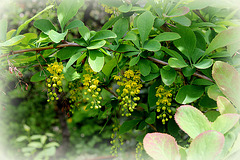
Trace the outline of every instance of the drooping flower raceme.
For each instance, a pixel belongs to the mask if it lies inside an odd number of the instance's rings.
[[[140,97],[136,96],[139,94],[142,87],[142,84],[140,76],[141,75],[139,70],[135,71],[134,71],[130,69],[126,71],[125,71],[123,75],[123,76],[114,75],[114,79],[118,81],[117,83],[120,87],[115,91],[119,94],[118,98],[121,102],[119,103],[122,108],[123,113],[121,114],[124,116],[131,116],[131,111],[132,113],[137,105],[137,103],[136,102],[140,100]]]
[[[64,76],[62,72],[63,68],[62,62],[58,63],[59,62],[56,62],[49,64],[47,68],[47,69],[50,73],[51,74],[50,78],[47,78],[48,95],[48,100],[46,101],[50,102],[50,100],[57,100],[59,99],[57,94],[56,91],[58,88],[58,92],[62,92],[62,81],[64,78]]]

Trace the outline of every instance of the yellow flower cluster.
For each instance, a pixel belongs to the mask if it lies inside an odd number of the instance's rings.
[[[64,78],[64,76],[62,72],[63,68],[62,62],[58,63],[59,62],[55,62],[51,64],[49,64],[47,69],[50,73],[51,74],[50,78],[47,78],[48,95],[48,100],[46,101],[50,102],[50,100],[57,100],[59,99],[57,95],[56,91],[58,88],[58,92],[62,92],[62,81]]]
[[[106,13],[113,14],[115,10],[116,12],[117,8],[115,7],[110,7],[106,5],[102,4],[102,7],[104,7]]]
[[[69,82],[69,89],[70,97],[69,95],[70,101],[68,102],[72,104],[70,105],[71,107],[72,108],[80,106],[80,104],[83,100],[82,91],[83,91],[83,87],[80,81],[81,80],[76,80],[72,82]]]
[[[120,136],[119,131],[120,125],[118,124],[114,124],[113,126],[112,124],[113,130],[113,134],[112,132],[111,139],[113,139],[109,142],[112,144],[111,150],[111,154],[114,156],[118,156],[118,150],[122,150],[121,146],[123,145],[123,139],[121,135]]]
[[[162,119],[162,123],[165,124],[166,122],[167,121],[172,118],[172,113],[173,115],[171,108],[170,109],[172,99],[173,91],[170,86],[165,86],[161,85],[155,88],[157,89],[156,94],[157,95],[155,95],[158,99],[156,103],[157,107],[156,110],[159,114],[160,113],[157,117],[158,119]]]
[[[141,143],[140,141],[138,144],[137,142],[136,151],[136,160],[144,160],[142,157],[143,145],[142,141]]]
[[[136,102],[140,100],[140,97],[136,96],[139,94],[142,87],[142,84],[140,76],[141,76],[140,72],[139,70],[135,71],[134,71],[130,69],[126,71],[125,71],[123,75],[124,76],[120,76],[114,75],[114,79],[118,81],[117,84],[121,87],[115,91],[119,94],[118,99],[122,101],[119,103],[122,107],[123,114],[121,115],[124,116],[131,116],[131,111],[132,113],[137,105],[137,103]]]
[[[84,68],[83,77],[84,95],[88,97],[86,99],[87,101],[91,101],[90,104],[91,104],[90,107],[91,109],[94,108],[96,109],[101,108],[101,102],[102,98],[100,94],[101,90],[101,88],[99,88],[99,77],[96,72],[93,71],[88,64],[85,64]]]

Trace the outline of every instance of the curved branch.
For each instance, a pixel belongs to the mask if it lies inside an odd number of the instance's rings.
[[[201,74],[197,72],[196,72],[192,75],[206,80],[213,82],[213,80],[204,75]],[[148,59],[156,63],[163,65],[168,65],[168,63],[157,59],[152,57],[148,57]],[[180,68],[173,68],[177,71],[182,72],[182,69]]]
[[[40,52],[38,51],[40,51],[52,49],[57,48],[61,48],[73,46],[76,47],[80,47],[82,46],[76,43],[69,43],[65,44],[61,44],[55,47],[51,46],[46,47],[34,48],[19,50],[10,52],[12,53],[0,55],[0,58],[7,57],[5,56],[13,55],[21,53],[36,51]]]

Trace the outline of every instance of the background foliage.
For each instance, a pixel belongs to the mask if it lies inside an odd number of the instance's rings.
[[[5,146],[5,154],[12,155],[11,150],[17,150],[17,155],[38,159],[45,157],[79,159],[112,153],[117,156],[121,148],[128,151],[136,148],[136,158],[148,159],[142,146],[143,139],[147,133],[158,132],[167,133],[174,137],[181,147],[188,147],[194,137],[183,127],[175,122],[174,116],[181,105],[188,104],[201,111],[212,122],[220,115],[217,104],[217,97],[226,95],[231,101],[232,94],[222,93],[220,83],[212,75],[212,65],[218,61],[223,61],[233,66],[239,72],[240,65],[239,60],[239,9],[236,5],[237,1],[220,1],[216,4],[212,1],[186,1],[182,0],[160,1],[150,0],[146,1],[138,0],[124,1],[120,0],[110,1],[103,0],[99,1],[82,0],[72,1],[62,0],[64,1],[13,1],[5,2],[5,6],[1,11],[1,34],[0,38],[1,56],[1,120],[1,128],[5,128],[1,141]],[[127,157],[135,155],[125,152]],[[224,85],[232,85],[224,81]]]

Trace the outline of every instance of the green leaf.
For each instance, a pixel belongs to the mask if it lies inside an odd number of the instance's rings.
[[[42,135],[40,139],[40,141],[42,144],[46,144],[45,143],[47,139],[47,136],[46,135]]]
[[[138,51],[134,46],[125,44],[121,44],[121,46],[120,44],[116,51],[119,52],[127,52],[134,51]]]
[[[194,32],[190,28],[178,25],[177,24],[177,28],[172,28],[173,30],[174,31],[178,33],[181,37],[181,38],[174,41],[173,42],[174,44],[178,49],[180,51],[186,56],[187,56],[190,61],[191,58],[193,53],[196,46],[196,38]]]
[[[218,61],[214,63],[214,64],[212,72],[213,77],[223,94],[227,96],[227,97],[235,106],[238,110],[239,112],[240,110],[240,97],[239,99],[240,91],[240,76],[237,70],[232,66],[224,62]]]
[[[71,22],[66,26],[65,30],[69,30],[75,28],[84,26],[84,23],[80,20],[75,20]]]
[[[107,77],[110,77],[111,74],[113,69],[117,66],[117,60],[118,59],[114,58],[112,59],[103,66],[102,71]]]
[[[60,145],[56,142],[51,142],[45,145],[46,148],[54,147],[58,147]]]
[[[85,26],[81,26],[80,28],[79,26],[79,32],[80,34],[86,42],[88,41],[90,37],[90,33],[89,29]]]
[[[16,36],[19,35],[20,32],[34,19],[40,15],[44,12],[52,8],[54,5],[49,5],[51,6],[48,6],[43,10],[31,18],[23,23],[23,24],[18,27],[16,34]]]
[[[32,140],[37,140],[41,139],[42,135],[33,135],[29,138]]]
[[[171,50],[163,46],[162,45],[161,50],[162,50],[171,56],[178,59],[183,63],[185,63],[185,62],[182,56],[177,52],[173,50]]]
[[[32,82],[38,82],[46,79],[50,74],[50,73],[45,71],[41,71],[37,73],[32,76],[30,80]]]
[[[164,84],[168,86],[172,84],[175,80],[177,76],[177,75],[176,71],[172,68],[168,69],[170,70],[165,69],[165,68],[164,66],[161,70],[160,68],[161,78]]]
[[[161,41],[159,42],[164,41],[171,41],[181,38],[181,37],[178,33],[170,32],[165,32],[161,33],[154,38],[154,40]]]
[[[193,51],[192,59],[193,63],[196,63],[198,59],[204,55],[204,51],[198,48],[195,48],[194,53]],[[206,45],[206,44],[205,43],[205,45]]]
[[[204,114],[208,119],[210,122],[214,122],[217,118],[219,115],[220,117],[220,113],[218,111],[214,110],[210,110],[204,113]]]
[[[218,96],[217,99],[217,105],[220,113],[222,114],[233,113],[237,113],[237,110],[235,108],[228,99],[222,96]]]
[[[24,45],[28,46],[31,42],[30,41],[38,38],[38,35],[34,33],[27,33],[23,35],[25,36],[21,41],[21,45]]]
[[[117,8],[121,6],[122,4],[123,6],[123,1],[121,0],[110,0],[112,1],[106,0],[99,0],[100,2],[101,3],[102,3],[110,7],[116,7]]]
[[[156,112],[154,111],[155,112],[151,112],[147,118],[145,120],[146,123],[151,124],[155,123],[156,119]]]
[[[130,60],[129,65],[130,67],[135,65],[139,62],[140,58],[140,56],[136,56],[138,57],[134,57]]]
[[[145,59],[140,59],[138,63],[139,69],[141,73],[143,76],[147,76],[151,71],[151,67],[149,61]]]
[[[178,108],[176,113],[175,116],[175,120],[179,127],[193,139],[203,132],[211,129],[211,124],[208,120],[206,116],[199,110],[192,106],[188,105],[183,105]]]
[[[208,89],[207,93],[209,97],[216,101],[217,101],[217,97],[220,96],[224,96],[224,95],[221,91],[216,84],[213,85],[208,88]]]
[[[199,104],[201,107],[208,108],[217,108],[217,105],[216,100],[215,102],[212,98],[211,100],[207,95],[204,95],[200,100]]]
[[[192,65],[199,69],[206,69],[212,66],[213,62],[213,60],[211,59],[205,59],[200,62],[196,64],[194,64]]]
[[[148,41],[145,43],[143,48],[149,51],[156,51],[160,50],[161,46],[161,44],[156,40],[152,40]]]
[[[186,62],[184,61],[182,61],[176,58],[169,58],[168,63],[170,67],[175,68],[183,68],[188,66]]]
[[[151,73],[158,73],[159,71],[160,70],[158,65],[150,61],[151,69]]]
[[[146,76],[141,76],[141,79],[144,81],[150,81],[154,79],[155,79],[160,76],[160,72],[156,72],[158,73],[151,73]]]
[[[240,133],[239,133],[234,143],[234,144],[231,149],[229,153],[226,157],[226,160],[237,160],[239,158],[240,154],[239,155],[240,151]]]
[[[31,142],[27,145],[30,147],[37,148],[42,148],[42,144],[39,142]]]
[[[179,127],[173,118],[171,120],[170,118],[167,124],[167,127],[169,128],[167,128],[170,135],[174,137],[175,137],[179,136],[179,132],[180,128]]]
[[[144,43],[148,37],[149,34],[153,26],[154,20],[154,18],[151,12],[149,11],[147,11],[143,13],[138,17],[137,21],[137,25],[140,36],[142,43],[143,45]]]
[[[144,138],[143,142],[143,146],[148,155],[152,157],[155,160],[180,160],[179,150],[178,147],[177,143],[173,137],[167,134],[163,133],[148,133]]]
[[[68,32],[68,30],[67,30],[63,33],[59,33],[53,30],[51,30],[48,32],[49,36],[49,37],[53,42],[58,43],[62,40],[64,40],[64,39]]]
[[[233,128],[238,121],[240,116],[240,115],[236,114],[224,114],[222,115],[221,115],[213,122],[211,128],[212,126],[212,130],[215,130],[223,134],[227,133],[229,130]]]
[[[63,69],[63,73],[66,80],[69,81],[73,81],[80,78],[80,76],[74,68],[70,67],[67,69],[64,67]]]
[[[121,18],[121,13],[119,16],[111,18],[109,21],[104,24],[101,30],[106,30],[111,27],[112,27],[112,26],[115,22]]]
[[[143,103],[139,103],[138,106],[143,108],[147,113],[148,111],[148,106],[147,105]]]
[[[85,49],[84,47],[83,49],[79,49],[76,54],[75,54],[71,57],[67,63],[66,68],[67,69],[75,62],[79,59],[77,58],[80,58],[82,55],[82,51],[86,50]]]
[[[125,13],[130,11],[132,7],[132,4],[127,5],[129,4],[124,4],[122,5],[118,8],[119,11]]]
[[[56,29],[52,23],[52,22],[46,19],[40,19],[38,20],[37,20],[33,23],[34,27],[38,28],[40,30],[46,34],[48,35],[51,30],[57,31],[56,30]]]
[[[93,36],[94,37],[90,40],[99,40],[111,38],[116,38],[117,36],[115,33],[109,30],[102,30],[98,32]]]
[[[182,71],[185,77],[190,77],[191,76],[195,73],[196,69],[197,68],[192,68],[189,66],[188,66],[184,68],[183,67]]]
[[[124,18],[119,18],[121,19],[117,20],[113,27],[112,31],[117,35],[116,41],[117,41],[123,37],[127,32],[128,30],[129,23],[128,19]]]
[[[176,22],[181,25],[188,27],[191,25],[191,20],[185,16],[182,16],[178,17],[174,17],[170,19],[175,22]]]
[[[102,70],[104,63],[104,57],[103,53],[97,50],[92,50],[90,51],[89,52],[89,56],[88,61],[90,65],[90,67],[94,70],[92,71],[99,72]]]
[[[57,54],[57,56],[61,61],[67,59],[71,57],[80,49],[82,48],[76,47],[65,47],[67,48],[62,48]]]
[[[97,49],[103,47],[106,43],[106,41],[104,40],[98,40],[96,41],[91,41],[90,45],[86,48],[90,50]]]
[[[233,27],[235,28],[231,28],[224,31],[220,33],[212,40],[207,49],[205,53],[206,54],[207,54],[216,49],[222,47],[236,43],[240,41],[239,36],[240,38],[240,27]]]
[[[8,24],[7,19],[1,19],[0,22],[0,42],[5,41],[6,41],[7,29]]]
[[[158,99],[155,95],[156,93],[156,87],[157,87],[161,84],[161,80],[159,79],[158,79],[150,86],[148,94],[148,101],[149,107],[157,106],[156,105],[156,103]]]
[[[10,39],[2,43],[0,43],[0,47],[2,47],[5,46],[3,47],[10,46],[11,46],[19,44],[21,41],[25,36],[21,35],[19,35],[14,37],[13,37]]]
[[[193,102],[201,97],[204,92],[204,89],[202,87],[198,86],[190,85],[185,85],[187,86],[183,86],[178,92],[176,96],[176,101],[181,104],[187,104]]]
[[[194,139],[190,145],[188,152],[188,160],[201,160],[205,159],[208,160],[213,159],[211,160],[216,159],[216,155],[217,155],[222,151],[224,144],[224,135],[216,131],[215,131],[209,130],[211,131],[206,131],[202,133]]]
[[[67,22],[76,15],[80,7],[81,8],[83,6],[84,2],[84,0],[62,0],[62,1],[58,7],[57,10],[57,14],[60,25],[62,29],[63,32],[64,28],[64,27]]]
[[[28,137],[26,136],[19,136],[16,140],[16,142],[21,142],[28,139]]]
[[[169,13],[167,14],[169,15],[163,14],[164,17],[177,17],[185,15],[190,11],[189,8],[184,6],[184,7],[177,8],[173,10]]]
[[[206,85],[207,86],[215,84],[214,83],[208,80],[204,79],[196,79],[191,83],[194,85]]]
[[[129,131],[130,130],[134,128],[132,127],[134,127],[142,120],[128,120],[130,121],[126,121],[120,126],[119,133],[119,134],[123,134]]]

